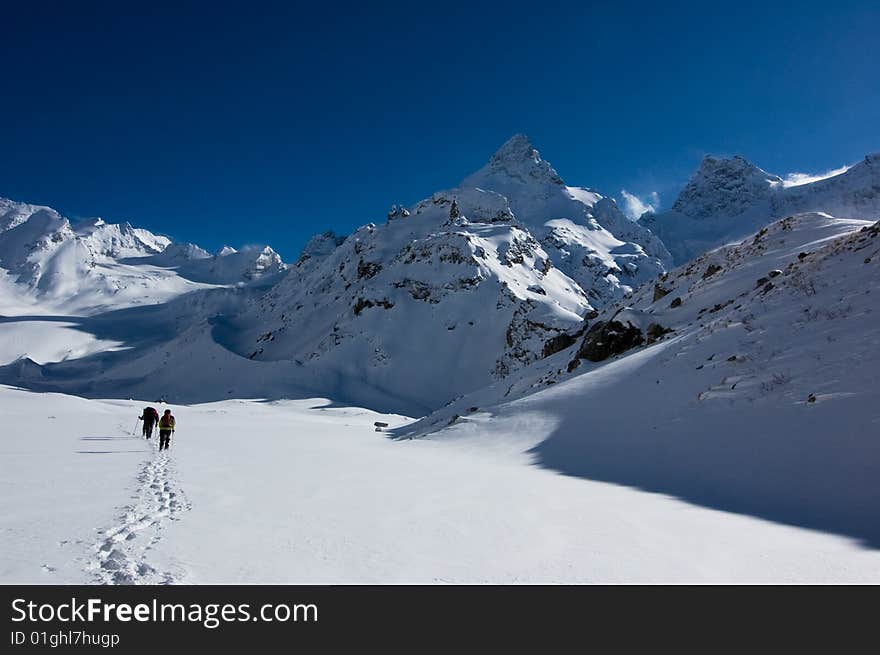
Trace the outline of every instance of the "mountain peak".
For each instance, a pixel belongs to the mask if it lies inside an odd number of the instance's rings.
[[[727,158],[708,154],[703,159],[700,165],[692,178],[692,181],[707,177],[721,177],[730,178],[756,175],[772,181],[779,181],[778,176],[767,173],[740,155]]]
[[[767,198],[771,193],[771,184],[782,181],[779,177],[764,171],[739,155],[729,158],[724,158],[707,155],[678,197],[672,208],[676,212],[690,216],[703,218],[716,215],[736,215],[753,204],[760,198]]]
[[[538,151],[535,149],[527,135],[521,133],[517,133],[505,142],[490,158],[490,162],[494,161],[505,162],[520,162],[530,160],[537,163],[541,161]]]
[[[489,162],[479,170],[465,179],[461,185],[496,190],[507,196],[505,192],[509,185],[536,184],[564,185],[563,180],[548,162],[542,159],[526,135],[518,133],[506,141],[490,158]]]

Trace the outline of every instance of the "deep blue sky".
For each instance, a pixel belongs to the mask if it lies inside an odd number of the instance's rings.
[[[666,206],[705,153],[741,154],[773,173],[816,172],[854,162],[880,146],[880,2],[867,2],[647,3],[530,2],[522,9],[515,3],[350,3],[241,3],[233,9],[218,3],[96,3],[82,2],[3,3],[0,58],[0,195],[56,207],[67,215],[123,220],[213,249],[222,244],[269,243],[292,261],[309,235],[330,228],[344,233],[365,222],[381,220],[392,202],[411,203],[456,182],[480,165],[514,132],[525,132],[568,183],[595,187],[606,194],[658,192]]]

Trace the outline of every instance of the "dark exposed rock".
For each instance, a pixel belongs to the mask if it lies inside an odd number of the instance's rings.
[[[676,308],[681,306],[682,304],[682,299],[679,297],[675,297],[670,304],[670,308]]]
[[[474,219],[474,222],[490,223],[509,222],[513,221],[515,218],[512,212],[508,209],[498,210],[495,214],[484,214]]]
[[[430,286],[418,280],[408,279],[393,282],[394,288],[405,288],[413,299],[435,303],[440,301],[432,298],[432,290]]]
[[[542,358],[545,358],[557,353],[570,347],[576,342],[579,335],[575,335],[566,333],[562,333],[551,338],[544,343],[542,350]]]
[[[654,284],[653,298],[652,302],[655,302],[669,294],[671,290],[665,288],[659,284]]]
[[[778,269],[773,269],[775,270],[771,270],[768,274],[768,277],[772,279],[782,274],[782,271]]]
[[[673,329],[665,327],[657,323],[651,323],[646,330],[647,340],[647,344],[649,345],[655,342],[666,334],[673,332]]]
[[[382,265],[375,262],[365,262],[362,258],[358,263],[357,274],[359,279],[368,279],[373,277],[382,270]]]
[[[768,283],[769,279],[766,277],[760,277],[756,282],[756,288],[760,287]]]
[[[723,303],[719,303],[713,306],[709,311],[709,313],[714,313],[720,311],[734,302],[734,298]]]
[[[467,262],[468,260],[475,261],[471,258],[465,257],[457,247],[449,244],[442,244],[437,249],[439,256],[439,260],[442,262],[461,264]]]
[[[365,300],[362,298],[358,298],[353,308],[354,315],[359,316],[364,309],[374,306],[373,302],[369,300]]]
[[[721,266],[714,264],[710,264],[707,268],[702,277],[706,279],[710,277],[716,273],[722,270]]]
[[[378,306],[386,309],[390,309],[395,305],[387,299],[375,301],[367,299],[358,298],[353,308],[354,316],[359,316],[364,309]]]
[[[587,332],[576,356],[595,362],[602,361],[610,357],[624,352],[634,347],[644,344],[645,340],[640,329],[628,323],[624,324],[618,321],[613,320],[609,321],[600,321],[591,326]]]
[[[514,264],[523,264],[526,257],[535,259],[540,245],[534,238],[529,235],[518,234],[506,247],[499,249],[499,255],[502,262],[511,268]]]
[[[400,218],[405,218],[409,216],[410,212],[402,205],[392,205],[391,209],[387,215],[387,220],[390,221]]]

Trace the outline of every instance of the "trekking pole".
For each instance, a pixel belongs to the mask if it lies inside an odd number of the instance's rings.
[[[135,436],[138,424],[139,423],[141,419],[139,418],[138,418],[134,427],[131,434],[133,436]]]

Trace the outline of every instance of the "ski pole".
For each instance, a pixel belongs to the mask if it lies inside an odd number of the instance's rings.
[[[133,436],[136,434],[137,426],[141,419],[139,418],[138,418],[134,427],[133,428],[131,435]]]

